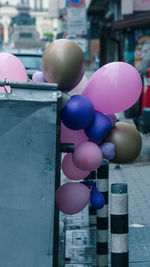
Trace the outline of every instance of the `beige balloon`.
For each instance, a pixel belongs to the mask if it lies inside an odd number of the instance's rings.
[[[81,80],[84,74],[85,70],[84,54],[83,53],[80,47],[73,42],[73,41],[65,39],[58,39],[48,45],[48,46],[45,50],[42,57],[42,70],[45,78],[47,82],[52,83],[57,83],[58,85],[58,89],[62,91],[69,91],[75,87]]]
[[[132,125],[128,123],[121,122],[117,122],[110,132],[110,133],[106,139],[107,140],[104,141],[113,143],[115,146],[115,156],[111,161],[111,162],[116,163],[126,163],[134,161],[138,156],[141,150],[142,146],[142,139],[140,134],[136,128]]]

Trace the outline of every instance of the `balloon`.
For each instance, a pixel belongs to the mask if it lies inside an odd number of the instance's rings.
[[[9,53],[3,52],[1,53],[0,54],[0,79],[5,79],[9,81],[17,81],[26,82],[28,81],[28,77],[26,71],[26,70],[22,62],[15,56]],[[5,93],[5,91],[3,87],[0,87],[0,93]],[[9,92],[11,91],[10,86],[5,86],[6,90]]]
[[[49,82],[57,83],[58,85],[58,89],[62,91],[69,91],[75,87],[81,80],[85,72],[85,68],[84,55],[82,51],[78,45],[76,45],[73,41],[65,39],[58,39],[60,40],[56,40],[48,45],[48,46],[45,50],[42,57],[42,70],[44,74],[45,79]]]
[[[88,82],[88,80],[85,74],[82,79],[79,83],[74,89],[69,92],[71,96],[72,95],[81,94],[83,90],[84,90]]]
[[[136,159],[139,154],[141,150],[142,144],[142,140],[140,135],[136,128],[130,124],[122,122],[117,122],[115,126],[116,127],[113,127],[108,136],[105,140],[106,142],[110,142],[114,144],[115,146],[115,156],[111,161],[111,162],[116,163],[127,163],[132,161]]]
[[[92,142],[87,141],[85,142],[84,142],[75,147],[72,157],[73,162],[76,166],[78,168],[83,170],[87,170],[91,171],[96,169],[101,166],[100,165],[102,161],[102,153],[99,147],[99,146]]]
[[[121,112],[127,109],[133,105],[137,101],[140,96],[142,89],[142,81],[140,75],[136,69],[136,68],[129,64],[124,62],[114,62],[107,64],[97,70],[92,76],[82,94],[86,96],[91,100],[94,105],[95,110],[108,114]]]
[[[35,82],[46,82],[46,80],[45,79],[42,71],[36,71],[32,76],[32,81]]]
[[[55,195],[55,199],[59,209],[64,213],[67,214],[75,214],[81,211],[88,203],[90,199],[90,190],[83,184],[75,182],[70,182],[72,183],[68,183],[64,184],[58,188]]]
[[[100,146],[103,156],[103,158],[109,160],[113,159],[115,156],[115,145],[109,142],[105,142]]]
[[[84,130],[72,130],[66,127],[63,123],[62,121],[61,123],[61,135],[60,137],[61,143],[73,143],[75,147],[76,146],[81,143],[85,141],[88,141],[88,137],[85,135]]]
[[[107,136],[110,131],[112,127],[111,121],[110,120],[107,116],[100,112],[96,111],[95,112],[94,119],[92,121],[84,130],[87,136],[88,136],[90,140],[95,142],[98,143],[102,142],[105,137]]]
[[[64,157],[62,163],[62,170],[66,177],[72,180],[80,180],[85,178],[91,173],[88,171],[82,170],[76,167],[73,162],[72,159],[72,153],[67,153]]]
[[[99,209],[103,207],[105,203],[105,200],[103,194],[99,191],[98,190],[96,187],[96,182],[94,182],[90,180],[87,180],[79,182],[82,183],[86,185],[91,191],[90,200],[91,204],[95,209]]]
[[[92,206],[96,209],[100,209],[103,208],[104,204],[105,204],[105,200],[103,194],[99,191],[97,190],[96,186],[92,186],[92,189],[90,197],[90,202]]]
[[[113,128],[114,126],[117,121],[117,116],[115,114],[111,114],[106,116],[110,119],[112,126]]]
[[[92,120],[94,116],[94,110],[93,105],[89,99],[87,97],[79,95],[73,95],[75,96],[71,96],[70,100],[68,102],[62,110],[61,113],[61,118],[65,126],[73,130],[79,130],[84,128],[88,126],[88,125]]]

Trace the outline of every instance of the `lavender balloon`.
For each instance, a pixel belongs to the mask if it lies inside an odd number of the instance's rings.
[[[109,160],[113,159],[115,156],[115,145],[112,143],[108,142],[104,142],[100,147],[103,155],[103,158]]]
[[[90,199],[90,191],[87,186],[84,185],[84,184],[73,182],[69,183],[67,183],[63,185],[58,188],[55,195],[55,199],[59,209],[64,213],[67,214],[75,214],[81,211],[88,203]]]
[[[33,74],[32,79],[32,81],[35,82],[46,82],[46,80],[45,79],[42,71],[37,71]]]
[[[113,127],[114,127],[116,122],[117,122],[117,116],[115,114],[111,114],[106,116],[110,119],[112,126]]]

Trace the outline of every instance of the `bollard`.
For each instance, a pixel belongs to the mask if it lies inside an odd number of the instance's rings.
[[[97,188],[104,196],[105,200],[105,204],[103,208],[99,210],[97,210],[97,256],[96,260],[97,262],[96,266],[99,267],[107,267],[108,265],[108,193],[109,179],[108,181],[109,175],[109,165],[107,160],[103,160],[101,167],[97,170],[97,183],[96,181]]]
[[[92,228],[92,226],[96,226],[96,210],[89,202],[89,224]],[[89,179],[92,180],[96,180],[96,171],[92,171],[89,176]]]
[[[127,184],[122,183],[120,184],[112,184],[111,187],[111,266],[114,267],[128,267],[129,265],[129,259],[128,238],[128,201]]]

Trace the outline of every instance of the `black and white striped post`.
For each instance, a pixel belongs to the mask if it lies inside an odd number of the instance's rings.
[[[121,183],[119,184],[112,184],[111,187],[111,202],[110,200],[111,206],[111,266],[114,267],[128,267],[129,265],[129,258],[128,237],[128,199],[127,184]]]
[[[96,226],[96,210],[89,202],[89,223],[90,227]],[[89,176],[89,179],[92,180],[96,181],[96,171],[92,171]]]
[[[108,219],[108,199],[109,179],[109,165],[107,160],[103,160],[101,167],[97,170],[97,179],[96,184],[97,188],[104,196],[105,200],[105,204],[103,208],[99,210],[97,210],[97,251],[96,266],[99,267],[108,267],[108,230],[109,226]]]

